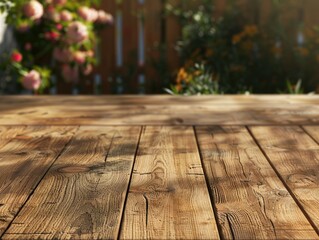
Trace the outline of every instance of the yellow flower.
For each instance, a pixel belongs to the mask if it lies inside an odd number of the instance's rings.
[[[195,75],[193,76],[197,76],[201,75],[201,71],[199,70],[195,71],[193,74]]]
[[[179,85],[182,81],[185,81],[187,79],[188,75],[184,68],[180,68],[179,72],[178,72],[176,81]]]
[[[246,25],[244,28],[244,33],[248,36],[252,37],[256,35],[258,32],[258,27],[255,25]]]
[[[232,39],[232,43],[235,45],[241,41],[242,37],[242,33],[238,33],[240,34],[233,35]]]

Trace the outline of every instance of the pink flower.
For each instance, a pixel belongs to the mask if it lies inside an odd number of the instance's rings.
[[[60,33],[53,31],[49,32],[46,32],[45,35],[44,35],[47,40],[54,41],[58,40],[60,37]]]
[[[85,67],[82,71],[83,74],[87,76],[87,75],[91,74],[93,70],[93,66],[90,64],[89,64],[86,66]]]
[[[60,14],[60,19],[63,21],[72,21],[73,17],[71,13],[69,11],[65,10],[63,10]]]
[[[72,53],[69,49],[65,48],[61,49],[62,48],[55,48],[53,52],[53,57],[58,61],[64,63],[68,63],[72,61],[73,61],[73,57]]]
[[[24,50],[30,51],[32,48],[32,44],[28,42],[27,42],[24,47],[26,49]]]
[[[91,50],[85,52],[86,56],[91,58],[94,57],[94,52]]]
[[[89,34],[86,26],[80,22],[76,21],[77,22],[73,22],[68,26],[67,31],[67,36],[68,42],[73,43],[78,43],[82,42],[87,39]]]
[[[38,19],[42,17],[44,12],[42,4],[35,0],[32,0],[23,6],[23,11],[25,16],[33,20],[34,20]]]
[[[61,20],[60,17],[60,13],[58,13],[55,9],[53,5],[49,5],[46,9],[45,12],[45,16],[46,18],[51,20],[55,22],[59,22]]]
[[[91,8],[90,8],[83,6],[78,9],[78,13],[82,19],[86,20],[84,21],[95,22],[98,18],[98,13],[95,9]]]
[[[73,57],[75,62],[79,64],[84,64],[86,59],[86,53],[81,51],[77,51],[73,53]]]
[[[71,82],[77,82],[79,78],[78,68],[76,67],[72,67],[68,64],[63,64],[62,67],[62,76],[66,81]]]
[[[59,31],[63,29],[63,25],[59,23],[57,24],[56,25],[56,29],[59,30]]]
[[[24,76],[22,80],[22,84],[24,87],[25,88],[29,90],[38,90],[40,88],[41,84],[41,77],[39,72],[35,70],[32,70]]]
[[[18,63],[22,61],[23,57],[22,54],[16,51],[12,53],[11,56],[11,61],[16,62]]]
[[[106,11],[100,10],[98,12],[98,17],[97,22],[103,24],[113,24],[114,20],[112,15],[105,12]]]

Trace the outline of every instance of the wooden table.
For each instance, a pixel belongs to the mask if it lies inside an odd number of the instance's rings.
[[[43,96],[31,97],[22,96],[0,97],[0,238],[7,239],[70,239],[114,239],[261,239],[319,239],[319,96],[265,96],[227,96],[193,97],[149,96],[68,97],[64,96],[47,97]]]

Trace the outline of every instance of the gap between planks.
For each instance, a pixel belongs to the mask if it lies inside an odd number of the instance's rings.
[[[11,226],[13,222],[19,214],[23,208],[30,199],[31,197],[34,193],[39,185],[45,177],[54,164],[59,158],[63,153],[67,147],[72,141],[74,137],[74,136],[80,127],[81,126],[77,125],[73,133],[70,138],[61,149],[54,159],[48,167],[44,172],[42,176],[34,186],[32,186],[32,189],[30,193],[27,197],[25,201],[19,206],[17,211],[12,219],[8,225],[0,235],[0,240],[4,236],[7,231]],[[18,125],[16,126],[7,126],[9,127],[22,127],[25,131],[28,127],[32,127],[34,126],[24,125]],[[14,139],[15,138],[11,138],[10,140],[5,143],[7,144],[11,143]],[[43,126],[42,127],[45,127],[49,128],[52,126]],[[7,127],[6,126],[2,126],[5,127]],[[37,127],[41,127],[41,126],[39,126]],[[62,127],[64,126],[59,126]]]
[[[282,183],[289,193],[292,198],[293,198],[295,202],[315,231],[318,235],[319,237],[319,231],[318,227],[309,214],[305,209],[303,205],[298,198],[294,192],[291,188],[287,183],[282,175],[278,170],[275,165],[270,158],[270,157],[264,149],[254,134],[251,129],[253,127],[267,127],[266,125],[260,126],[254,126],[250,125],[246,127],[249,133],[260,150],[265,157],[272,168]],[[291,126],[292,127],[297,127],[301,129],[315,144],[319,146],[319,143],[316,138],[315,138],[304,128],[307,126],[318,126],[318,124],[314,125],[308,125],[310,124],[304,125],[292,125],[294,124],[285,127],[287,127]],[[280,125],[275,125],[276,127],[280,127],[282,126]],[[267,126],[270,127],[272,126]]]

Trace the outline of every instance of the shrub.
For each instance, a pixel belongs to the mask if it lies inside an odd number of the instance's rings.
[[[6,59],[2,56],[2,63],[0,67],[9,74],[16,76],[25,88],[39,92],[41,92],[49,86],[51,77],[53,74],[66,81],[72,82],[76,82],[83,76],[88,75],[92,72],[93,67],[96,63],[96,59],[94,50],[97,43],[97,38],[96,33],[106,25],[111,24],[113,20],[111,15],[101,10],[96,10],[93,6],[98,6],[99,0],[79,0],[75,1],[61,0],[14,0],[13,2],[6,0],[0,7],[0,11],[7,12],[6,22],[13,27],[18,45],[18,49],[11,53],[7,53]]]

